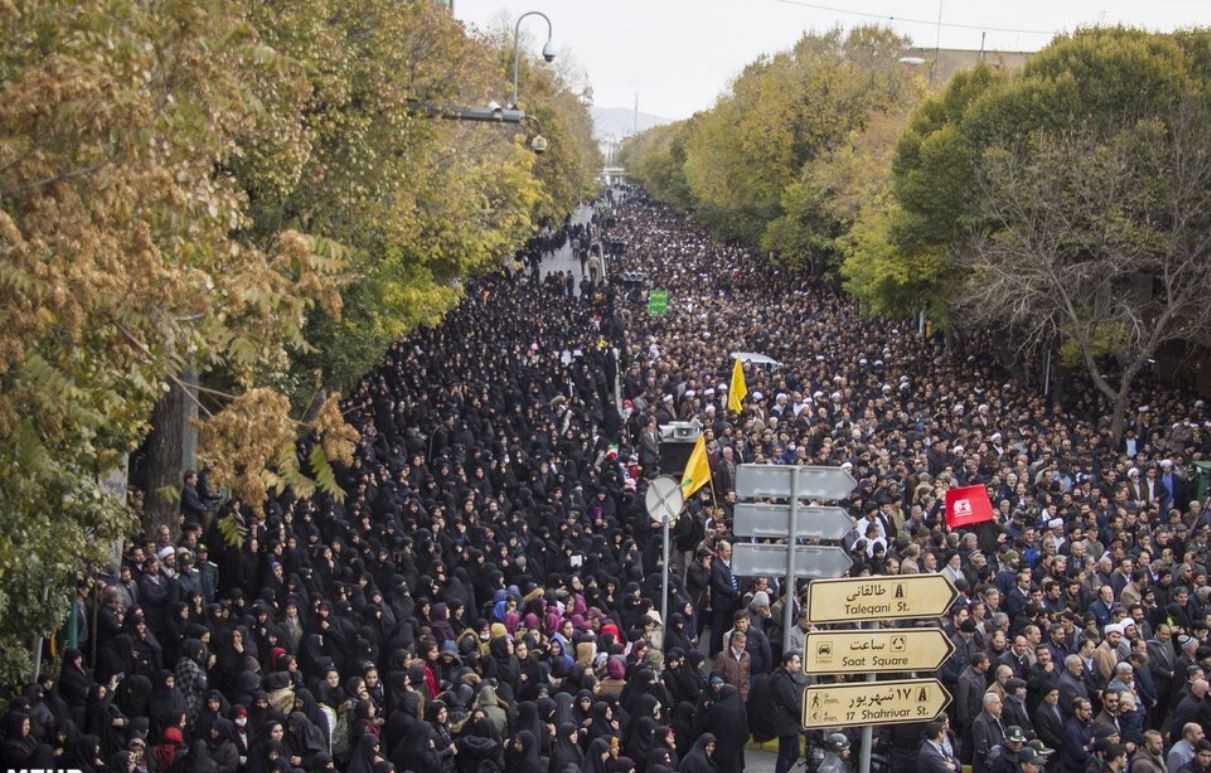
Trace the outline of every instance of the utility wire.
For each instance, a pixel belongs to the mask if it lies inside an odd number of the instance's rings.
[[[780,3],[850,15],[888,21],[918,24],[938,27],[939,23],[935,20],[930,20],[902,17],[859,11],[798,0],[775,0]],[[1059,33],[1053,30],[1044,30],[1009,28],[956,23],[940,22],[941,27],[981,31],[1053,36]]]

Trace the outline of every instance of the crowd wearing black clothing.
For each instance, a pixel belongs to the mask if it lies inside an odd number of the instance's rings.
[[[3,724],[6,767],[75,767],[87,771],[441,773],[483,771],[738,771],[749,735],[780,739],[780,772],[798,753],[799,664],[782,658],[781,608],[786,595],[777,578],[741,578],[731,572],[729,539],[736,465],[747,463],[847,465],[860,484],[848,501],[855,528],[845,540],[856,574],[947,572],[963,593],[946,626],[958,651],[941,675],[956,696],[949,726],[899,728],[876,736],[893,769],[970,760],[978,770],[997,770],[1026,756],[1013,729],[1053,750],[1048,769],[1084,772],[1123,743],[1137,766],[1151,756],[1197,766],[1211,714],[1204,669],[1211,668],[1206,561],[1208,531],[1191,465],[1210,451],[1203,404],[1146,384],[1122,444],[1112,442],[1097,393],[1075,379],[1057,404],[1015,380],[994,360],[994,342],[972,335],[957,349],[905,327],[865,318],[835,289],[705,236],[683,217],[633,192],[613,209],[611,236],[628,244],[609,272],[637,271],[671,294],[667,316],[651,317],[614,284],[571,298],[565,282],[539,282],[523,272],[468,282],[463,303],[439,326],[417,330],[399,343],[346,401],[348,420],[362,432],[353,465],[337,470],[347,498],[275,496],[261,515],[230,501],[216,515],[238,513],[249,531],[239,546],[227,546],[215,523],[209,483],[190,493],[182,537],[131,544],[120,566],[99,578],[97,623],[61,666],[11,702]],[[660,532],[644,512],[643,493],[659,462],[658,426],[675,419],[701,422],[714,475],[675,525],[669,620],[660,617]],[[1000,514],[997,526],[962,534],[947,531],[940,507],[947,487],[985,484]],[[767,353],[780,367],[746,369],[749,393],[739,416],[725,409],[732,350]]]

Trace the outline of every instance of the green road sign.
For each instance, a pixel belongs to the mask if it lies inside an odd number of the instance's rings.
[[[668,309],[669,291],[662,289],[654,289],[649,292],[648,301],[648,312],[650,316],[662,315],[666,314]]]

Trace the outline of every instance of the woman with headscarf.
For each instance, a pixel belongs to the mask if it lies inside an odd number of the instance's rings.
[[[390,759],[398,771],[411,771],[415,773],[443,773],[443,761],[452,754],[437,748],[436,734],[429,722],[417,721],[407,735],[402,738],[391,752]]]
[[[188,757],[187,748],[182,730],[175,726],[169,726],[164,731],[159,742],[152,747],[152,756],[155,762],[157,773],[174,773],[179,770],[184,770],[186,761]]]
[[[520,666],[513,652],[512,641],[506,636],[501,636],[492,640],[489,645],[490,656],[482,662],[484,678],[495,678],[499,684],[508,684],[516,695],[519,686]]]
[[[656,720],[650,716],[633,717],[626,730],[623,749],[625,754],[632,759],[642,761],[645,765],[649,753],[656,743],[654,737],[656,725]]]
[[[455,758],[456,766],[460,773],[475,773],[485,762],[499,767],[500,761],[501,737],[491,720],[481,708],[477,707],[470,715],[460,730],[456,745],[458,752]]]
[[[561,773],[568,764],[580,767],[584,760],[584,754],[579,745],[580,737],[579,731],[575,724],[569,721],[559,725],[549,760],[548,773]]]
[[[537,740],[529,730],[519,730],[507,744],[505,750],[505,769],[513,773],[545,773],[545,769],[541,765]]]
[[[186,639],[181,648],[181,657],[178,661],[175,668],[176,685],[185,702],[186,715],[190,725],[196,723],[205,702],[208,686],[206,672],[208,653],[205,645],[197,639]]]
[[[432,619],[430,626],[434,637],[439,645],[447,641],[454,641],[456,635],[449,621],[449,609],[447,603],[443,602],[439,602],[433,606]]]
[[[49,768],[53,766],[53,751],[48,745],[40,743],[32,734],[32,720],[28,714],[23,712],[9,712],[6,721],[4,744],[0,747],[0,756],[6,769],[11,770],[34,768]]]
[[[379,737],[369,734],[364,734],[358,740],[346,769],[346,773],[374,773],[375,763],[383,758],[381,752],[381,743]]]
[[[60,763],[65,767],[87,773],[93,773],[104,768],[105,764],[99,739],[96,735],[84,734],[76,737],[64,754]]]
[[[621,734],[620,723],[614,715],[609,703],[602,701],[596,701],[593,705],[591,712],[591,723],[588,729],[588,737],[590,741],[599,738],[607,739],[613,736]]]
[[[127,733],[129,732],[130,721],[112,701],[105,686],[97,684],[93,687],[86,715],[85,732],[97,736],[100,740],[104,756],[111,756],[125,746]]]
[[[580,768],[581,773],[608,773],[611,750],[609,737],[597,737],[591,741]]]
[[[327,750],[327,744],[319,729],[300,711],[294,711],[287,717],[285,742],[288,749],[290,762],[293,767],[301,767],[308,770],[313,767],[315,756],[319,753]]]
[[[185,699],[176,686],[175,675],[170,671],[163,671],[155,684],[149,706],[149,711],[153,736],[157,735],[167,728],[173,726],[180,726],[182,716],[187,716],[187,712]]]
[[[128,717],[150,717],[150,703],[154,690],[151,679],[140,674],[136,674],[125,678],[120,682],[112,697],[113,703]]]
[[[294,711],[299,712],[313,725],[322,741],[322,749],[330,752],[331,744],[331,733],[328,716],[314,697],[313,693],[305,688],[300,688],[295,692]]]
[[[84,666],[83,654],[78,650],[70,649],[64,652],[63,664],[58,683],[58,692],[69,708],[73,720],[78,728],[84,725],[89,693],[93,682]],[[101,677],[101,658],[99,654],[97,666],[98,679],[108,679],[108,675]],[[106,652],[105,646],[101,652]]]
[[[719,768],[713,760],[713,756],[716,746],[716,739],[714,735],[706,733],[698,737],[695,741],[689,752],[677,768],[678,773],[718,773]]]
[[[239,752],[235,742],[235,728],[231,721],[223,717],[217,717],[210,721],[202,739],[206,746],[208,755],[216,767],[216,773],[236,773],[240,766]]]
[[[483,711],[493,726],[498,736],[503,736],[507,730],[508,722],[508,716],[505,710],[501,705],[495,688],[490,684],[484,684],[480,689],[477,701],[477,707]]]
[[[369,734],[377,738],[381,736],[381,721],[378,717],[374,704],[369,700],[359,700],[353,707],[353,722],[350,729],[350,746],[356,746],[358,737]]]

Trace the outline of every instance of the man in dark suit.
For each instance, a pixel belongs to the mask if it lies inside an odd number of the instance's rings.
[[[932,722],[926,725],[923,734],[924,738],[917,756],[916,765],[917,773],[958,773],[960,767],[958,761],[947,754],[942,745],[944,726],[943,722]]]
[[[989,756],[993,748],[1004,743],[1005,730],[1001,720],[1002,700],[995,692],[987,692],[983,699],[983,709],[972,724],[972,773],[989,773]]]
[[[963,738],[968,740],[970,727],[982,709],[982,699],[988,685],[986,674],[990,665],[989,658],[985,652],[977,652],[972,658],[971,665],[959,675],[956,699],[956,721]]]
[[[732,573],[731,566],[732,548],[729,542],[721,541],[718,547],[718,552],[711,565],[710,580],[712,613],[711,622],[710,656],[714,658],[723,648],[723,634],[730,627],[732,616],[738,605],[741,596],[738,578]]]
[[[1058,685],[1052,685],[1044,690],[1041,700],[1033,715],[1033,721],[1038,737],[1047,748],[1058,749],[1063,747],[1064,719],[1059,707],[1060,692]]]

